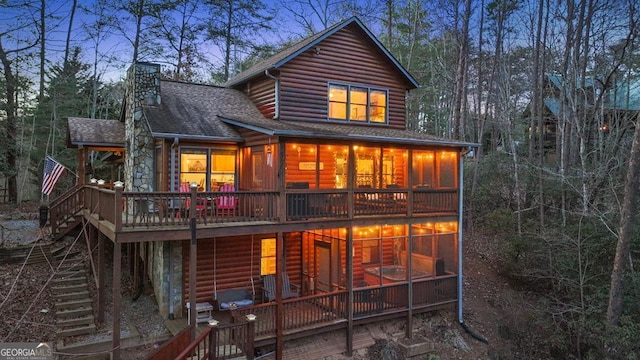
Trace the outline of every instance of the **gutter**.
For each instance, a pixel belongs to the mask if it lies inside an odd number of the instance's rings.
[[[275,104],[274,105],[274,114],[273,119],[275,120],[279,119],[279,115],[280,109],[279,104],[280,100],[279,87],[280,81],[279,83],[279,78],[269,73],[269,68],[264,71],[265,76],[269,77],[275,81],[274,88],[275,86],[274,92],[275,96],[274,94],[275,99],[274,100]]]
[[[174,319],[174,303],[172,293],[173,295],[173,276],[172,249],[172,242],[170,241],[168,245],[169,249],[168,265],[169,271],[168,277],[169,307],[169,313],[168,317],[170,321]],[[179,137],[175,136],[171,148],[171,162],[170,167],[171,165],[170,174],[171,172],[170,191],[176,191],[175,177],[176,167],[176,152],[178,147],[179,141]]]

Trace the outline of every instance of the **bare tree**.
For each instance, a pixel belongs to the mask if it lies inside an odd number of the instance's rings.
[[[200,0],[178,0],[170,11],[162,11],[154,15],[157,23],[153,28],[153,33],[155,36],[154,42],[160,46],[169,50],[163,52],[166,61],[170,63],[173,69],[168,76],[178,80],[189,80],[195,77],[196,60],[201,58],[199,47],[199,40],[204,32],[205,26],[201,19],[196,16],[199,12],[204,11],[201,7],[202,3]]]
[[[245,55],[250,53],[259,46],[257,42],[251,40],[261,32],[267,32],[271,30],[270,22],[274,17],[267,12],[267,7],[259,1],[251,0],[210,0],[206,3],[211,7],[211,17],[207,23],[207,39],[212,41],[219,48],[222,55],[222,81],[228,80],[231,74],[239,69],[232,69],[232,64],[239,63],[241,55]]]
[[[607,313],[607,323],[611,326],[617,326],[622,312],[622,306],[624,295],[624,278],[630,253],[630,244],[635,235],[633,230],[637,216],[638,192],[640,185],[640,114],[634,124],[635,128],[627,172],[624,191],[624,197],[620,214],[620,222],[614,262],[611,277],[611,281]]]

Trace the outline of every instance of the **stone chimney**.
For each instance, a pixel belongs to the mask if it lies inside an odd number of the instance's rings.
[[[154,183],[153,179],[154,175],[153,169],[154,143],[148,124],[143,112],[143,106],[161,106],[160,81],[160,65],[156,64],[139,62],[134,64],[128,69],[126,82],[125,135],[126,156],[125,161],[125,190],[130,191],[153,191]]]

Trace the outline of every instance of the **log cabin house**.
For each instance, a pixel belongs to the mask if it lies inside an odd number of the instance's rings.
[[[78,161],[81,173],[92,151],[107,152],[123,160],[123,183],[97,185],[86,174],[79,185],[51,203],[51,224],[54,235],[60,237],[72,221],[84,221],[89,238],[99,245],[98,261],[104,263],[105,242],[113,244],[113,279],[121,279],[122,251],[127,251],[135,282],[150,281],[162,315],[167,318],[182,318],[192,324],[199,320],[197,312],[186,311],[204,304],[237,315],[255,314],[255,345],[274,344],[281,359],[283,341],[324,331],[345,329],[347,353],[351,352],[354,325],[406,317],[410,337],[412,314],[458,305],[461,277],[462,158],[474,144],[443,139],[407,130],[405,95],[419,84],[357,18],[351,18],[303,41],[237,75],[221,87],[164,80],[156,63],[136,63],[129,68],[123,111],[119,120],[69,119],[69,145],[78,148]],[[114,356],[118,357],[121,283],[113,282]],[[98,314],[104,316],[104,270],[99,270]],[[275,283],[269,287],[264,280],[275,273]]]

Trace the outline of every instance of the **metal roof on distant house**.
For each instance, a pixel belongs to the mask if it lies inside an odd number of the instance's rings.
[[[611,109],[634,111],[640,111],[640,80],[638,79],[631,80],[617,83],[615,88],[608,93],[608,100],[604,105]]]
[[[352,24],[356,24],[370,39],[376,46],[390,61],[394,66],[416,89],[420,85],[413,77],[384,46],[367,28],[357,17],[352,17],[340,23],[339,23],[297,43],[271,57],[259,62],[248,69],[238,74],[226,82],[223,86],[234,86],[245,82],[253,78],[262,74],[267,70],[280,68],[294,58],[308,50],[314,47],[319,43],[342,29]]]
[[[68,144],[73,147],[84,146],[119,147],[124,147],[125,131],[124,124],[118,120],[111,120],[71,117],[68,120]]]

